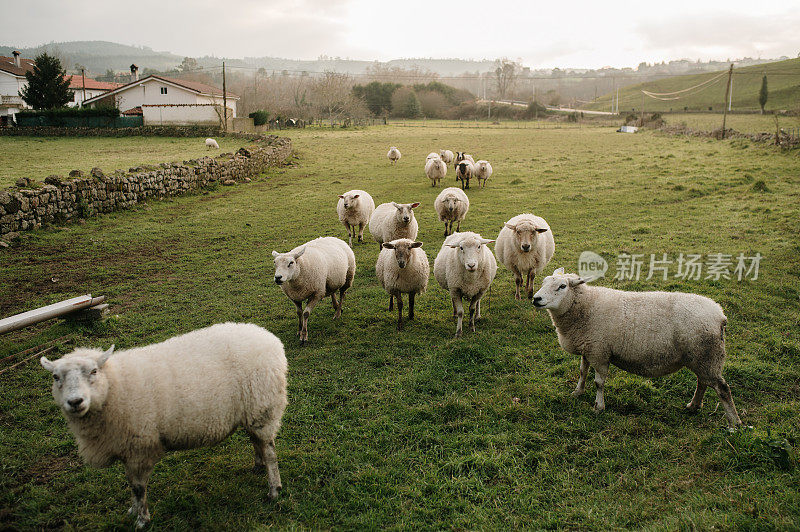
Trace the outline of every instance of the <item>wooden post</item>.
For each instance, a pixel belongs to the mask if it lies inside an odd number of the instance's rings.
[[[85,69],[81,67],[82,77],[82,89],[83,97],[80,108],[81,107],[83,107],[83,103],[86,99],[85,75]]]
[[[723,107],[723,118],[722,131],[721,138],[724,139],[726,134],[726,122],[729,100],[731,85],[733,68],[733,64],[731,64],[729,70],[729,74],[728,81],[726,86],[725,101]]]
[[[222,64],[223,90],[223,108],[224,121],[223,128],[227,133],[227,102],[226,81],[225,64],[224,60]]]
[[[644,112],[645,98],[645,94],[643,90],[642,93],[641,114],[640,123],[640,127],[644,127]]]

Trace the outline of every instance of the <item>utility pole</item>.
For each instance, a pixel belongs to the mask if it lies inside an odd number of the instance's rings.
[[[641,110],[640,127],[644,127],[644,112],[645,98],[645,94],[643,90],[642,93],[642,99]]]
[[[227,133],[227,101],[226,80],[225,63],[223,60],[222,66],[223,88],[223,113],[224,119],[223,130]]]
[[[725,102],[723,106],[723,118],[722,131],[721,138],[724,139],[726,134],[726,121],[729,104],[729,98],[731,90],[732,77],[733,69],[733,64],[731,64],[729,69],[729,73],[728,84],[726,85]]]
[[[85,75],[85,69],[81,67],[82,79],[82,86],[83,98],[81,104],[81,108],[83,105],[83,103],[86,99]]]
[[[730,84],[730,94],[728,102],[728,111],[732,110],[731,105],[732,107],[732,98],[733,84],[733,80],[731,75],[729,86]]]
[[[616,90],[616,98],[615,109],[615,113],[619,114],[619,87],[617,87]]]

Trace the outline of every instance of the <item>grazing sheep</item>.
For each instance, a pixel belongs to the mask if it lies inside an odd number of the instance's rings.
[[[644,377],[664,376],[686,367],[697,375],[697,388],[687,408],[693,412],[701,408],[705,390],[709,385],[715,389],[724,407],[728,424],[732,427],[741,424],[729,387],[721,375],[725,357],[725,328],[727,320],[720,306],[709,298],[695,294],[675,292],[629,292],[587,285],[583,279],[574,274],[567,274],[560,268],[544,279],[542,286],[533,298],[534,306],[547,309],[556,328],[561,347],[569,353],[581,356],[580,377],[573,395],[583,394],[589,367],[595,368],[596,397],[595,408],[598,412],[604,410],[604,385],[610,364]]]
[[[454,153],[450,150],[448,150],[444,149],[439,151],[440,157],[445,163],[449,165],[454,159]]]
[[[515,293],[515,299],[520,300],[523,278],[526,277],[525,288],[529,300],[533,297],[533,283],[535,275],[541,273],[552,258],[555,248],[553,233],[545,220],[532,214],[520,214],[507,221],[496,239],[495,252],[497,257],[514,275],[516,288]]]
[[[394,166],[399,160],[402,156],[398,148],[396,147],[391,147],[387,153],[387,157]]]
[[[465,217],[469,209],[469,200],[464,191],[456,187],[447,187],[437,197],[434,203],[434,207],[440,219],[445,225],[445,237],[454,231],[452,226],[455,221],[457,224],[456,231],[460,232],[460,223]]]
[[[462,189],[468,189],[470,180],[473,175],[474,171],[474,166],[469,160],[465,159],[455,164],[456,172],[456,181],[461,181],[461,185]]]
[[[216,140],[211,138],[207,138],[205,141],[205,144],[208,149],[219,149],[219,146]]]
[[[485,160],[480,160],[475,163],[474,168],[473,175],[478,181],[479,186],[485,187],[487,179],[492,176],[493,170],[491,164]],[[481,180],[483,180],[483,185],[481,185]]]
[[[432,159],[441,159],[441,158],[440,154],[435,152],[430,152],[426,158],[426,163]]]
[[[355,189],[348,191],[343,194],[338,196],[337,211],[339,219],[347,229],[349,238],[349,244],[352,248],[352,241],[356,234],[356,227],[358,231],[357,238],[357,242],[363,242],[363,233],[365,225],[367,224],[375,208],[375,204],[371,195],[364,191]]]
[[[419,202],[404,204],[399,204],[395,202],[381,204],[374,210],[369,223],[369,231],[379,246],[379,252],[383,250],[383,242],[390,242],[397,239],[404,238],[415,240],[418,232],[418,223],[414,215],[413,209],[419,206]]]
[[[450,292],[457,324],[455,336],[459,338],[462,334],[463,310],[462,298],[470,298],[469,319],[471,330],[475,331],[475,319],[480,317],[480,301],[496,275],[497,265],[494,255],[486,244],[493,242],[473,232],[453,233],[447,237],[434,262],[434,276],[441,287]]]
[[[428,283],[430,270],[428,259],[425,251],[420,248],[424,243],[407,239],[398,239],[391,242],[384,243],[376,263],[376,275],[381,285],[390,296],[389,310],[393,310],[393,301],[397,299],[398,315],[397,330],[403,330],[402,294],[407,293],[409,302],[408,319],[413,321],[415,296],[425,291]]]
[[[42,356],[40,362],[53,376],[52,394],[77,442],[81,456],[92,467],[106,467],[118,460],[122,461],[133,495],[133,503],[128,514],[136,516],[136,527],[144,527],[151,520],[146,498],[148,479],[155,465],[167,451],[210,446],[224,440],[238,427],[244,427],[254,445],[256,470],[266,470],[269,483],[269,498],[276,498],[281,484],[274,443],[287,402],[286,361],[283,345],[275,335],[254,324],[221,323],[148,346],[121,351],[80,348],[53,362]]]
[[[333,237],[322,237],[310,241],[283,254],[273,251],[275,267],[275,281],[296,306],[298,319],[298,335],[302,344],[308,341],[307,323],[312,310],[323,298],[330,296],[335,311],[334,320],[341,316],[346,291],[352,284],[356,267],[355,257],[352,250],[343,240]],[[338,289],[340,296],[338,302],[335,293]],[[305,311],[302,307],[303,301],[307,301]]]
[[[472,156],[463,152],[456,152],[455,161],[456,164],[462,161],[467,160],[474,165],[475,162]]]
[[[425,167],[426,176],[431,180],[433,188],[437,185],[439,181],[445,177],[447,172],[447,166],[441,158],[437,157],[432,159],[427,160]]]

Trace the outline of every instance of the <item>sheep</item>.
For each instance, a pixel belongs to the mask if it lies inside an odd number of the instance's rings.
[[[301,345],[308,341],[307,323],[312,310],[323,298],[330,296],[335,313],[334,320],[341,316],[346,291],[352,284],[356,267],[354,252],[343,240],[333,237],[320,237],[295,248],[286,253],[272,252],[275,266],[275,280],[289,299],[293,301],[296,307],[298,320],[298,334]],[[340,296],[338,302],[335,293],[338,289]],[[303,301],[307,301],[305,311],[302,307]]]
[[[420,248],[424,243],[408,239],[398,239],[391,242],[385,242],[376,262],[376,276],[384,289],[390,296],[389,311],[393,309],[394,300],[397,300],[398,315],[397,330],[403,330],[402,294],[407,292],[409,305],[408,316],[409,321],[414,319],[414,304],[416,295],[422,293],[426,290],[429,278],[430,270],[428,259],[425,251]]]
[[[148,479],[155,465],[167,451],[210,446],[222,441],[241,426],[249,435],[255,451],[255,471],[266,471],[269,484],[269,498],[274,499],[282,487],[274,443],[287,402],[286,361],[283,344],[274,334],[254,324],[221,323],[155,344],[121,351],[79,348],[57,360],[40,359],[41,365],[53,375],[52,394],[77,442],[80,454],[89,466],[107,467],[118,460],[123,463],[133,496],[129,515],[135,516],[138,529],[151,521],[146,497]]]
[[[441,159],[441,158],[440,154],[435,152],[430,152],[426,158],[426,163],[432,159]]]
[[[396,147],[391,147],[387,153],[387,157],[394,166],[399,160],[402,156],[398,148]]]
[[[216,140],[211,138],[207,138],[205,141],[205,144],[208,149],[219,149],[219,146]]]
[[[475,332],[475,320],[480,317],[480,301],[490,286],[496,274],[497,264],[494,255],[486,245],[495,241],[483,238],[478,234],[471,232],[454,233],[446,238],[434,262],[434,276],[441,287],[450,292],[455,316],[457,320],[455,338],[462,336],[463,308],[462,298],[470,298],[469,319],[471,330]]]
[[[418,223],[414,215],[413,209],[419,206],[419,202],[404,204],[399,204],[395,202],[381,204],[374,210],[369,223],[369,231],[379,246],[379,253],[383,248],[383,242],[389,242],[401,238],[416,239],[418,231]]]
[[[712,386],[723,404],[729,427],[741,425],[728,385],[721,374],[725,358],[725,330],[727,319],[721,307],[712,299],[696,294],[676,292],[629,292],[587,285],[586,280],[574,274],[565,274],[562,267],[546,278],[533,300],[535,307],[547,309],[557,332],[560,345],[566,352],[581,356],[579,381],[572,395],[579,396],[584,392],[589,367],[594,367],[596,388],[595,411],[605,410],[604,385],[610,364],[644,377],[664,376],[686,367],[697,375],[697,385],[692,401],[686,405],[689,411],[700,410],[706,387]]]
[[[526,276],[525,289],[528,299],[532,299],[535,275],[541,273],[552,258],[555,248],[553,233],[546,221],[541,217],[530,214],[520,214],[508,220],[500,231],[496,240],[495,251],[498,260],[514,273],[515,283],[515,299],[520,300],[523,280]]]
[[[357,242],[363,242],[363,233],[365,225],[367,224],[375,208],[375,204],[371,195],[364,191],[355,189],[338,196],[337,211],[339,219],[348,230],[349,244],[352,248],[352,241],[356,234],[356,226],[358,229],[358,233]]]
[[[456,152],[455,161],[455,165],[462,161],[467,160],[474,165],[476,163],[475,162],[472,156],[463,152]]]
[[[454,159],[454,153],[450,150],[448,150],[444,149],[439,151],[440,157],[445,163],[449,165]]]
[[[447,237],[452,231],[453,222],[457,223],[456,231],[460,232],[460,223],[465,217],[469,209],[469,200],[464,191],[456,187],[448,187],[439,194],[434,202],[434,207],[439,217],[440,221],[444,222],[445,226],[444,236]]]
[[[465,159],[455,164],[456,172],[456,181],[461,181],[461,189],[469,189],[469,182],[474,172],[474,166],[469,160]]]
[[[479,186],[481,186],[481,180],[483,180],[483,187],[485,187],[487,179],[492,176],[493,170],[491,164],[485,160],[480,160],[475,163],[473,175],[478,181]]]
[[[447,172],[447,166],[441,158],[437,157],[427,161],[425,167],[426,176],[430,179],[433,187],[437,185],[439,181],[445,177]]]

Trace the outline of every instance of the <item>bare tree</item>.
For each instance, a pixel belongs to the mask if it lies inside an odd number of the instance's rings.
[[[506,98],[507,94],[512,93],[519,73],[520,67],[518,64],[506,58],[503,58],[496,61],[495,75],[497,84],[498,97],[501,101]]]
[[[314,80],[310,87],[310,102],[320,115],[325,116],[332,128],[336,119],[346,116],[363,116],[365,108],[363,103],[352,95],[353,79],[348,75],[330,71],[326,71],[324,75]]]

